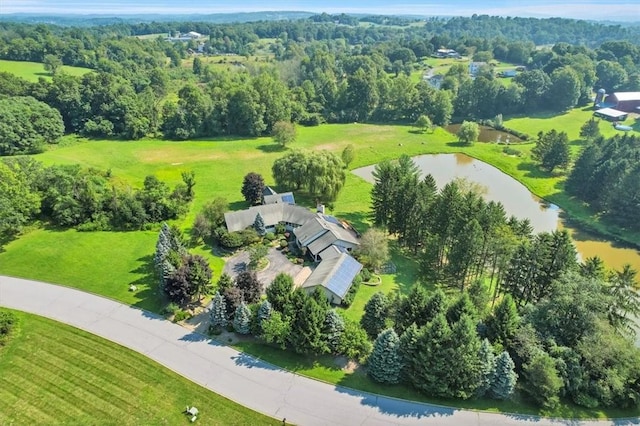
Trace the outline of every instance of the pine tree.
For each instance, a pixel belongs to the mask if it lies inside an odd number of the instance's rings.
[[[340,342],[340,338],[345,329],[345,325],[344,320],[340,314],[335,309],[327,310],[327,314],[325,318],[323,332],[327,344],[331,353],[337,353]]]
[[[492,398],[499,399],[506,399],[513,393],[518,377],[515,371],[515,365],[508,352],[504,351],[495,359],[495,368],[494,375],[492,379],[489,394]]]
[[[272,308],[271,305],[268,300],[264,300],[260,305],[257,312],[257,317],[258,327],[261,331],[262,329],[262,323],[270,317],[272,312]]]
[[[302,290],[298,289],[293,294],[290,308],[291,312],[284,313],[291,318],[291,332],[289,338],[289,342],[291,346],[297,353],[314,354],[319,354],[325,352],[328,348],[323,335],[322,330],[327,310],[312,297],[305,294]]]
[[[520,323],[520,317],[511,295],[507,294],[497,306],[492,315],[486,320],[487,332],[488,336],[491,341],[499,344],[506,349],[511,347],[511,342]]]
[[[466,314],[475,320],[477,313],[475,307],[469,296],[467,292],[465,292],[448,308],[446,314],[447,320],[451,326],[452,325],[457,322],[458,322],[462,315]]]
[[[220,277],[217,283],[219,293],[220,292],[224,292],[224,290],[233,286],[233,280],[231,276],[225,272],[223,272]]]
[[[399,382],[402,365],[401,358],[399,352],[400,340],[395,331],[390,328],[380,333],[375,341],[373,350],[368,359],[368,373],[376,382],[394,384]]]
[[[410,373],[409,380],[412,385],[428,395],[446,397],[452,396],[450,389],[450,370],[452,366],[451,330],[443,314],[439,314],[426,326],[418,334],[414,352],[410,354],[408,373]]]
[[[413,364],[414,354],[416,353],[419,335],[418,327],[413,323],[408,327],[400,337],[398,352],[401,364],[401,379],[405,382],[412,383],[413,374],[417,366]]]
[[[254,228],[260,237],[265,236],[267,232],[265,226],[264,220],[261,214],[257,213],[255,220],[253,224],[253,228]]]
[[[493,352],[493,348],[487,338],[482,340],[479,353],[479,357],[481,364],[481,375],[480,384],[475,394],[480,397],[484,396],[489,390],[493,382],[495,374],[496,364],[495,356]]]
[[[213,298],[212,303],[210,310],[210,327],[215,330],[222,329],[226,327],[228,323],[227,319],[226,304],[224,297],[217,291]]]
[[[375,339],[381,331],[385,329],[388,309],[388,302],[386,296],[381,292],[376,292],[366,304],[364,308],[364,313],[360,322],[363,328],[371,338]]]
[[[233,323],[234,330],[238,333],[245,335],[249,334],[250,330],[250,322],[251,314],[250,310],[243,301],[238,307],[235,312]]]
[[[460,320],[452,326],[451,334],[451,338],[447,343],[450,348],[448,362],[450,364],[445,375],[445,379],[449,388],[446,396],[466,399],[473,396],[481,383],[481,374],[482,366],[479,356],[481,343],[476,330],[476,325],[472,318],[465,314],[461,316]]]

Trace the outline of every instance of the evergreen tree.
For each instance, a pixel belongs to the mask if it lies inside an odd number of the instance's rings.
[[[535,147],[531,151],[533,158],[541,163],[542,167],[546,168],[551,173],[557,167],[566,168],[570,161],[570,150],[568,137],[565,132],[558,133],[555,129],[545,133],[541,131],[538,135],[538,140]]]
[[[428,395],[444,397],[451,397],[450,372],[453,352],[451,346],[451,330],[443,314],[439,314],[423,329],[419,332],[414,352],[409,356],[407,372],[411,374],[409,378],[412,385]]]
[[[489,394],[492,398],[499,399],[507,399],[513,393],[518,377],[515,371],[515,365],[508,352],[504,351],[495,359],[495,370],[491,382],[491,386],[489,390]]]
[[[381,331],[385,329],[388,309],[388,301],[383,292],[376,292],[366,304],[364,308],[364,313],[361,319],[360,323],[364,330],[366,331],[370,338],[375,339]]]
[[[368,359],[368,374],[376,381],[380,383],[385,383],[394,384],[399,382],[402,365],[399,352],[400,340],[393,329],[386,329],[377,336],[372,352]]]
[[[323,327],[326,316],[326,309],[317,302],[313,297],[307,295],[300,289],[293,293],[291,306],[292,312],[285,313],[291,318],[291,332],[289,338],[290,345],[297,353],[310,354],[320,354],[327,351],[328,347],[323,334]]]
[[[233,280],[231,276],[225,272],[223,272],[220,277],[217,283],[217,287],[219,292],[224,292],[224,290],[233,286]]]
[[[515,304],[511,295],[507,294],[496,307],[492,315],[486,320],[487,334],[491,341],[500,345],[506,349],[511,347],[511,343],[520,323],[520,318]]]
[[[450,349],[449,368],[445,374],[445,381],[448,387],[445,396],[467,399],[473,396],[481,383],[482,375],[482,364],[479,357],[481,344],[476,329],[476,324],[470,316],[464,314],[457,323],[452,326],[451,333],[451,340],[446,342]]]
[[[395,313],[395,329],[401,336],[407,328],[413,323],[420,325],[424,325],[429,321],[424,318],[427,303],[429,299],[426,292],[423,287],[419,285],[415,285],[407,296],[399,299],[398,306]]]
[[[327,314],[324,323],[323,333],[328,346],[331,353],[337,353],[339,349],[340,341],[341,336],[345,329],[345,322],[341,315],[334,309],[327,310]]]
[[[218,291],[213,297],[212,304],[210,310],[210,327],[215,330],[219,329],[223,329],[227,326],[228,322],[227,318],[226,305],[224,298]]]
[[[476,309],[467,292],[461,294],[459,298],[448,308],[446,314],[447,320],[451,326],[452,325],[457,322],[458,322],[462,315],[467,315],[474,320],[476,319],[477,315]]]
[[[257,319],[258,327],[261,331],[263,322],[267,320],[271,315],[272,311],[272,309],[271,305],[268,300],[264,300],[259,306],[257,313]]]
[[[482,340],[479,353],[479,357],[481,364],[481,369],[480,384],[475,394],[480,397],[484,396],[489,390],[494,379],[496,368],[496,361],[492,346],[486,338]]]
[[[235,331],[240,334],[246,335],[250,333],[250,329],[251,311],[243,301],[240,305],[236,310],[234,315],[233,326]]]
[[[420,366],[414,363],[418,345],[418,339],[420,335],[419,330],[415,323],[413,323],[408,327],[400,337],[398,352],[401,364],[401,378],[403,382],[413,383],[413,379],[414,373]]]
[[[261,214],[257,213],[256,217],[253,224],[253,228],[255,229],[258,234],[258,235],[262,237],[266,235],[266,230],[264,220]]]
[[[423,325],[426,324],[434,319],[437,315],[447,313],[447,297],[442,289],[438,288],[429,298],[426,303],[422,316],[419,321],[415,322],[419,325]]]

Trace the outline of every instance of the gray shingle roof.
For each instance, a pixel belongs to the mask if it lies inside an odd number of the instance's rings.
[[[243,230],[253,225],[257,214],[260,213],[263,218],[266,227],[274,226],[280,222],[287,222],[299,225],[303,224],[315,217],[315,213],[303,207],[287,204],[278,203],[276,204],[253,206],[248,209],[240,211],[228,212],[224,215],[227,228],[230,232]]]
[[[295,200],[293,195],[291,192],[287,192],[287,193],[267,195],[264,196],[264,204],[274,204],[278,203],[295,204]]]
[[[303,284],[302,288],[311,288],[317,286],[323,286],[339,297],[343,299],[351,286],[353,280],[362,268],[362,265],[352,257],[342,252],[340,256],[324,260],[316,268]]]

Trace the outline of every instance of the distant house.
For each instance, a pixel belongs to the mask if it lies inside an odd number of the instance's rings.
[[[361,264],[347,253],[359,245],[358,233],[347,224],[332,216],[324,214],[324,211],[314,212],[306,208],[296,205],[291,192],[279,194],[270,187],[266,187],[264,191],[265,204],[251,207],[241,211],[228,212],[224,214],[225,222],[229,232],[240,231],[253,226],[258,214],[262,217],[267,232],[275,232],[276,225],[283,224],[288,231],[292,231],[298,247],[304,251],[315,261],[319,263],[302,285],[303,290],[311,292],[320,285],[331,303],[340,304],[351,286],[353,280],[362,268]]]
[[[354,279],[363,267],[360,263],[346,253],[340,253],[335,256],[323,260],[315,269],[302,285],[303,289],[310,293],[320,286],[330,303],[336,304],[340,304],[348,292]]]
[[[593,115],[595,116],[612,122],[623,121],[628,117],[628,113],[616,109],[610,108],[602,108],[595,111]]]
[[[435,52],[433,56],[439,58],[460,58],[461,55],[456,51],[452,49],[448,49],[442,48],[444,49],[439,49]]]
[[[640,92],[616,92],[610,95],[605,99],[606,104],[611,106],[619,111],[630,112],[640,112]]]
[[[505,70],[500,73],[500,76],[506,78],[513,78],[517,76],[517,72],[514,68],[514,70]]]
[[[202,37],[202,34],[199,33],[194,31],[190,31],[185,35],[192,39],[197,39]]]
[[[472,77],[476,77],[481,68],[488,65],[487,62],[471,62],[469,65],[469,73]]]

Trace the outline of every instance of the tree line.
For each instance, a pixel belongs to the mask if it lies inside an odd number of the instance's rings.
[[[475,78],[471,78],[466,64],[454,64],[446,74],[438,90],[424,81],[416,83],[407,75],[421,68],[419,61],[441,46],[458,48],[444,35],[435,35],[430,39],[392,36],[398,29],[372,26],[373,35],[358,43],[339,38],[313,39],[293,36],[288,27],[325,25],[307,21],[297,22],[255,23],[254,35],[242,43],[251,43],[270,35],[278,39],[273,44],[275,59],[231,71],[203,63],[199,56],[194,59],[192,70],[181,67],[182,59],[188,55],[189,44],[121,37],[117,29],[100,31],[86,28],[65,29],[44,25],[2,24],[0,31],[0,58],[42,61],[53,55],[65,64],[88,66],[96,71],[80,78],[57,73],[51,82],[30,83],[6,73],[0,74],[0,94],[8,96],[30,96],[60,111],[67,132],[79,133],[92,137],[115,137],[133,139],[160,133],[168,139],[182,139],[220,135],[256,136],[270,134],[277,122],[295,122],[310,125],[326,122],[414,122],[419,116],[428,116],[434,125],[445,125],[452,121],[487,119],[502,113],[530,113],[546,110],[560,111],[590,102],[591,89],[603,87],[609,92],[617,90],[640,90],[640,49],[629,41],[605,41],[595,49],[559,42],[551,48],[534,49],[534,44],[477,38],[465,40],[470,45],[458,47],[461,53],[467,53],[477,60],[508,59],[527,66],[509,85],[501,84],[490,68],[481,69]],[[242,26],[213,26],[206,34],[227,39],[245,31]],[[177,98],[165,99],[170,91],[177,91]],[[481,16],[470,21],[486,22]],[[74,45],[73,55],[65,50]],[[218,50],[209,41],[209,49]]]
[[[638,220],[640,201],[640,138],[630,135],[618,135],[612,138],[606,139],[597,135],[589,140],[576,161],[572,170],[566,182],[567,191],[590,205],[595,211],[603,213],[614,222],[627,229],[634,231],[640,231],[640,224]]]
[[[66,227],[75,227],[80,230],[131,230],[142,229],[150,224],[176,218],[185,213],[194,195],[195,175],[191,172],[182,172],[183,181],[172,189],[152,174],[146,177],[141,188],[133,188],[117,180],[107,171],[65,165],[43,166],[40,162],[28,157],[2,159],[0,163],[0,232],[3,238],[15,235],[25,226],[37,219],[43,219],[55,226]]]

